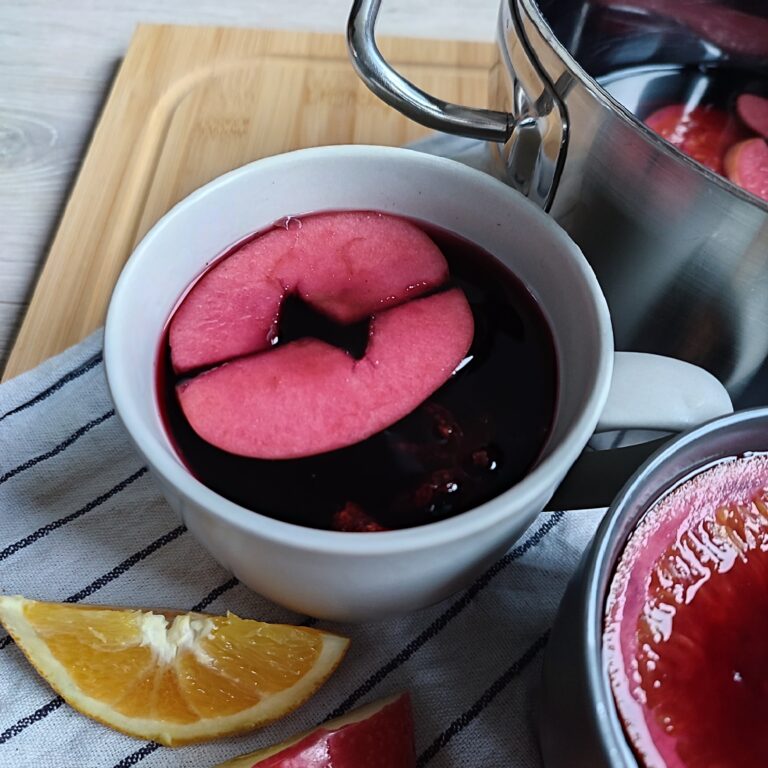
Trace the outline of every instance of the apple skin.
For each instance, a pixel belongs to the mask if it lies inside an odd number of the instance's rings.
[[[752,130],[764,138],[768,140],[768,99],[755,94],[746,93],[740,95],[737,100],[737,112],[742,121]]]
[[[725,167],[726,175],[731,181],[764,200],[768,201],[768,145],[763,138],[752,138],[738,143],[732,146],[725,157]]]
[[[341,718],[326,723],[310,732],[278,745],[241,756],[221,764],[219,768],[415,768],[416,763],[410,695],[406,692],[358,709]]]

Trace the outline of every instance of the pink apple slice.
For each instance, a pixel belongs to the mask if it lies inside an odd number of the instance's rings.
[[[768,139],[768,98],[762,97],[755,94],[741,94],[737,99],[736,108],[739,116],[746,126],[764,138]]]
[[[281,305],[287,294],[297,294],[309,305],[340,323],[348,324],[437,288],[448,279],[448,266],[440,250],[419,227],[401,218],[373,212],[333,212],[295,219],[250,241],[204,274],[194,285],[175,312],[170,326],[169,337],[173,367],[178,374],[270,348],[277,328]]]
[[[275,746],[235,758],[222,764],[217,768],[315,768],[416,768],[412,713],[409,694],[403,693],[360,708],[340,718],[328,722],[312,731]]]
[[[763,138],[754,138],[734,144],[726,154],[724,163],[726,175],[731,181],[764,200],[768,201],[768,144]]]
[[[736,121],[726,112],[708,106],[689,108],[682,103],[659,108],[644,120],[649,127],[685,154],[714,171],[718,173],[722,172],[724,154],[728,148],[743,135],[743,131]]]
[[[375,434],[410,413],[448,379],[469,350],[474,332],[473,314],[461,289],[453,289],[382,311],[373,317],[368,346],[362,359],[356,360],[344,351],[316,339],[301,339],[273,350],[232,361],[178,385],[177,392],[185,416],[197,434],[211,444],[234,454],[263,459],[286,459],[318,454],[348,446]]]

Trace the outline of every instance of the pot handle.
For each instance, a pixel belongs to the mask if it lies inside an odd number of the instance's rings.
[[[505,112],[465,107],[440,100],[421,90],[393,69],[380,52],[375,41],[374,31],[381,0],[354,0],[347,27],[347,42],[353,66],[370,90],[386,103],[413,120],[438,131],[462,135],[467,137],[503,143],[512,135],[515,119]]]
[[[491,142],[496,160],[494,173],[546,211],[551,207],[565,155],[568,125],[565,109],[554,88],[535,62],[535,58],[530,52],[519,20],[503,3],[499,29],[505,43],[501,46],[504,69],[511,79],[507,89],[512,95],[513,113],[466,107],[442,101],[421,90],[393,69],[380,52],[375,41],[374,30],[381,0],[354,0],[347,27],[347,42],[353,66],[370,90],[385,102],[411,119],[435,130]]]

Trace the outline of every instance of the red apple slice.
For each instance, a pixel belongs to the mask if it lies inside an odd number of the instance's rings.
[[[178,385],[177,392],[183,412],[195,432],[206,441],[230,453],[262,459],[286,459],[318,454],[354,444],[376,433],[408,414],[448,380],[472,344],[474,327],[471,310],[461,289],[452,290],[411,301],[376,314],[371,323],[369,343],[363,358],[357,361],[343,350],[316,339],[300,339],[273,350],[232,361]]]
[[[722,173],[724,156],[727,148],[741,137],[739,127],[726,112],[710,107],[697,107],[690,109],[681,103],[661,108],[647,117],[645,121],[648,126],[684,153],[717,173]]]
[[[358,709],[341,718],[328,722],[312,731],[275,746],[235,758],[222,764],[217,768],[321,768],[415,768],[416,764],[411,706],[408,694],[404,693]]]
[[[281,305],[286,295],[297,294],[310,306],[343,324],[353,323],[389,306],[396,305],[441,286],[448,278],[448,266],[440,250],[420,228],[402,218],[371,212],[342,212],[311,215],[303,220],[297,218],[250,241],[206,272],[194,285],[172,317],[169,335],[173,368],[180,373],[268,349],[276,332]]]
[[[764,768],[768,754],[768,732],[763,724],[768,687],[768,456],[759,455],[724,462],[695,476],[658,502],[645,516],[628,541],[617,568],[607,602],[603,650],[617,706],[641,765],[651,768],[711,768],[722,766]]]
[[[725,171],[727,176],[731,181],[764,200],[768,201],[768,145],[763,138],[752,138],[738,143],[732,146],[725,157]]]
[[[768,139],[768,98],[762,97],[755,94],[741,94],[737,99],[736,106],[738,115],[745,124],[752,130],[764,138]]]
[[[645,22],[653,29],[664,29],[671,21],[680,25],[688,36],[695,35],[714,44],[725,51],[749,59],[760,60],[768,57],[768,20],[762,13],[761,0],[740,4],[741,10],[715,0],[630,0],[593,0],[593,4],[619,8],[639,15],[640,10],[661,17],[662,24],[656,19],[652,18]]]

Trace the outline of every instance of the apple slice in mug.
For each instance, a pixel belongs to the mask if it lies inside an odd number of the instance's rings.
[[[362,707],[340,718],[328,722],[309,732],[274,746],[238,757],[221,764],[218,768],[312,768],[416,768],[412,713],[409,694],[405,692]]]
[[[318,213],[262,233],[217,263],[197,280],[176,311],[168,329],[172,363],[176,373],[191,375],[177,386],[178,401],[190,426],[207,443],[235,455],[271,460],[302,458],[341,449],[367,439],[405,417],[450,379],[473,343],[474,316],[462,289],[450,286],[448,263],[437,245],[414,223],[389,215],[366,211]],[[319,338],[305,337],[277,345],[284,305],[290,296],[301,301],[328,320],[343,326],[368,321],[368,342],[361,359]]]

